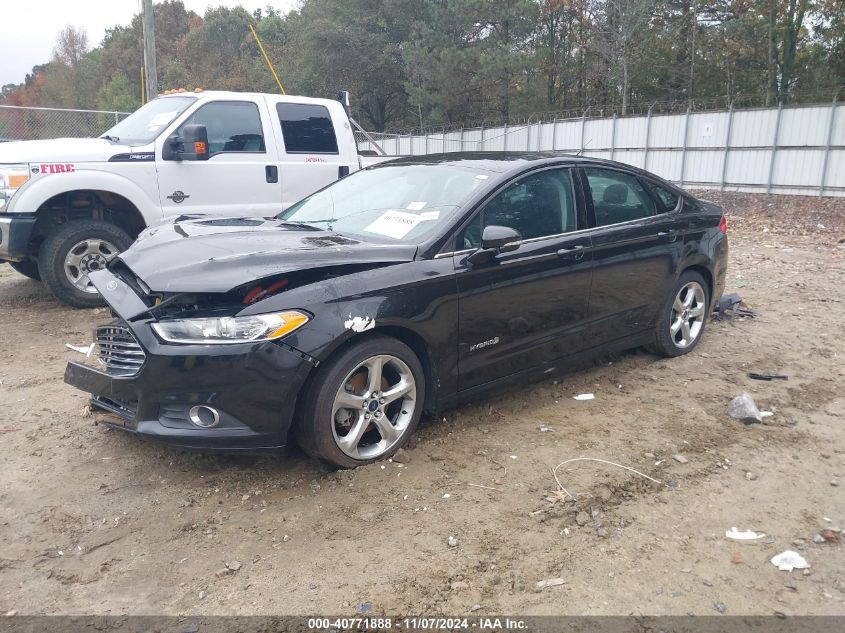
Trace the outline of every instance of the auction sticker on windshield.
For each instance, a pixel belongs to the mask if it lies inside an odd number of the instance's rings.
[[[373,222],[363,229],[363,231],[397,239],[402,239],[421,222],[430,219],[417,214],[400,211],[391,210],[384,213]]]
[[[176,115],[178,111],[172,111],[160,113],[153,117],[148,124],[148,130],[153,132],[168,124]]]

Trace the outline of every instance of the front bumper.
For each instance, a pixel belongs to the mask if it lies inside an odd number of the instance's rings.
[[[142,366],[132,375],[121,375],[113,371],[75,362],[68,363],[64,378],[65,382],[91,394],[93,407],[110,412],[109,424],[150,439],[185,448],[222,451],[275,449],[285,446],[295,410],[297,398],[314,363],[283,341],[276,341],[223,345],[177,345],[161,343],[150,327],[151,319],[121,324],[129,329],[145,355]],[[97,273],[95,284],[108,302],[120,312],[116,305],[126,306],[125,284],[107,270]],[[220,415],[219,424],[212,428],[199,427],[190,421],[189,410],[196,405],[212,406]]]
[[[28,249],[36,220],[35,214],[0,214],[0,261],[19,261],[25,259],[28,255]]]

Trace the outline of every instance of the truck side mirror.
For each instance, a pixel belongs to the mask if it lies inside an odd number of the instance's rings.
[[[207,129],[204,125],[196,124],[188,124],[181,129],[182,136],[174,135],[167,139],[162,149],[162,159],[167,160],[208,160],[209,156],[208,151]]]
[[[182,133],[181,141],[182,147],[177,159],[184,160],[208,160],[209,156],[208,147],[208,138],[206,126],[199,124],[189,124],[182,127],[181,133]]]

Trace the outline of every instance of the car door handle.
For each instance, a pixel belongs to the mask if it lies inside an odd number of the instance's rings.
[[[657,238],[667,238],[669,242],[674,242],[677,238],[677,233],[674,231],[661,231],[657,233]]]
[[[265,174],[267,183],[278,183],[278,167],[274,165],[265,166]]]
[[[571,248],[567,248],[561,249],[556,252],[559,257],[565,257],[574,256],[574,259],[579,260],[583,258],[584,254],[584,245],[578,245]]]

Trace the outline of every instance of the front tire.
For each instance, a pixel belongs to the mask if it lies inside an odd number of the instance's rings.
[[[710,301],[708,285],[700,274],[691,270],[683,273],[676,283],[661,311],[655,331],[655,338],[652,348],[656,353],[668,357],[675,357],[689,353],[696,347],[702,338],[709,313]]]
[[[40,274],[39,274],[37,262],[30,260],[25,260],[17,262],[8,262],[11,267],[20,274],[37,281],[41,280]]]
[[[131,245],[133,240],[124,230],[114,224],[97,220],[74,220],[61,225],[45,239],[40,250],[38,269],[43,282],[56,298],[70,306],[78,308],[90,308],[104,305],[103,300],[88,278],[88,273],[104,268],[109,261]]]
[[[425,399],[425,380],[422,365],[412,350],[400,341],[387,336],[373,336],[353,344],[319,368],[305,396],[294,431],[300,446],[310,455],[336,468],[352,468],[389,458],[405,445],[419,423]]]

